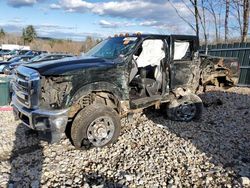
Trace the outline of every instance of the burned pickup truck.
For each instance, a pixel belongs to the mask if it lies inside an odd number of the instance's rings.
[[[148,107],[162,108],[168,118],[178,121],[188,121],[200,118],[203,106],[200,98],[195,94],[201,82],[201,61],[198,51],[198,40],[195,36],[171,35],[134,35],[130,36],[119,36],[109,38],[103,41],[86,53],[84,57],[68,58],[60,60],[34,63],[22,65],[15,69],[13,85],[14,93],[12,98],[15,116],[30,128],[43,132],[49,135],[52,142],[59,140],[64,133],[66,128],[70,130],[72,142],[77,149],[84,149],[92,147],[101,147],[107,145],[116,141],[120,133],[120,129],[121,125],[120,118]]]

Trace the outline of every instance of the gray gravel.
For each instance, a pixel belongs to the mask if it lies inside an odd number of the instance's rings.
[[[36,134],[14,120],[11,112],[0,112],[0,187],[82,187],[86,188],[117,187],[229,187],[250,187],[250,88],[232,88],[226,92],[211,87],[206,94],[200,94],[205,106],[202,119],[198,121],[189,123],[175,122],[165,119],[159,111],[148,110],[144,113],[133,115],[133,122],[128,123],[126,119],[122,119],[122,134],[114,145],[102,148],[96,148],[86,151],[75,150],[68,139],[63,139],[60,143],[51,145],[39,140]]]

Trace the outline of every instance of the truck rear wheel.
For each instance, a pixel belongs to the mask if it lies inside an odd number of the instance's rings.
[[[187,122],[192,120],[194,119],[198,119],[201,117],[202,113],[203,105],[202,101],[197,95],[193,94],[183,95],[180,99],[176,99],[170,102],[166,110],[167,110],[167,115],[169,119],[176,121],[183,121]]]
[[[74,146],[78,149],[88,149],[92,147],[102,147],[110,144],[115,142],[120,134],[120,130],[121,124],[119,116],[115,110],[109,107],[102,104],[92,104],[83,109],[78,113],[73,122],[71,130],[71,136]]]

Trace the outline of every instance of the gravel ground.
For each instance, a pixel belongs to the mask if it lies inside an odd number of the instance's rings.
[[[86,151],[75,150],[71,145],[69,140],[65,138],[60,143],[51,145],[39,140],[36,134],[13,119],[12,112],[0,112],[0,187],[81,187],[88,188],[93,187],[97,188],[106,187],[218,187],[250,187],[250,88],[232,88],[226,92],[211,87],[206,94],[200,94],[205,106],[202,119],[198,121],[188,123],[171,121],[164,118],[161,113],[153,110],[148,110],[144,113],[135,114],[132,122],[128,123],[126,118],[122,119],[122,132],[117,143],[111,146],[100,148],[96,148]]]

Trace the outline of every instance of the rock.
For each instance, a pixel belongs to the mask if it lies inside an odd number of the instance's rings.
[[[72,185],[73,182],[72,179],[68,179],[65,183],[67,185]]]
[[[242,185],[247,187],[250,186],[250,181],[248,177],[241,177],[240,180],[240,182]]]
[[[213,178],[209,176],[207,177],[206,178],[206,184],[210,184],[210,183],[213,179]]]
[[[100,185],[93,185],[92,188],[104,188],[104,184]]]
[[[49,177],[50,173],[46,171],[46,173],[45,171],[43,175],[46,177]]]
[[[173,178],[172,180],[171,178],[169,181],[168,179],[168,184],[173,184],[174,182]]]
[[[81,178],[77,177],[75,177],[74,181],[75,183],[79,183],[81,180]]]
[[[199,93],[204,103],[211,105],[204,109],[203,115],[200,120],[185,122],[170,121],[157,111],[148,109],[141,113],[134,113],[133,118],[133,123],[127,124],[125,118],[120,119],[122,124],[121,134],[117,142],[107,147],[84,150],[75,150],[71,144],[68,138],[52,145],[38,139],[36,134],[24,134],[28,127],[22,126],[13,120],[12,113],[0,111],[0,155],[0,187],[5,187],[6,183],[13,181],[12,187],[36,187],[38,181],[40,187],[82,187],[86,188],[114,187],[196,187],[250,187],[249,180],[249,158],[248,153],[250,149],[248,132],[250,119],[249,113],[244,116],[245,110],[249,111],[250,97],[250,88],[234,88],[225,92],[212,87],[205,93]],[[10,160],[5,160],[3,156],[11,156]],[[241,180],[235,177],[242,177]]]
[[[125,175],[126,180],[128,181],[132,181],[133,180],[133,176],[131,175]]]
[[[83,188],[90,188],[90,187],[88,183],[84,183]]]
[[[45,158],[43,162],[45,163],[49,163],[50,162],[50,158]]]

